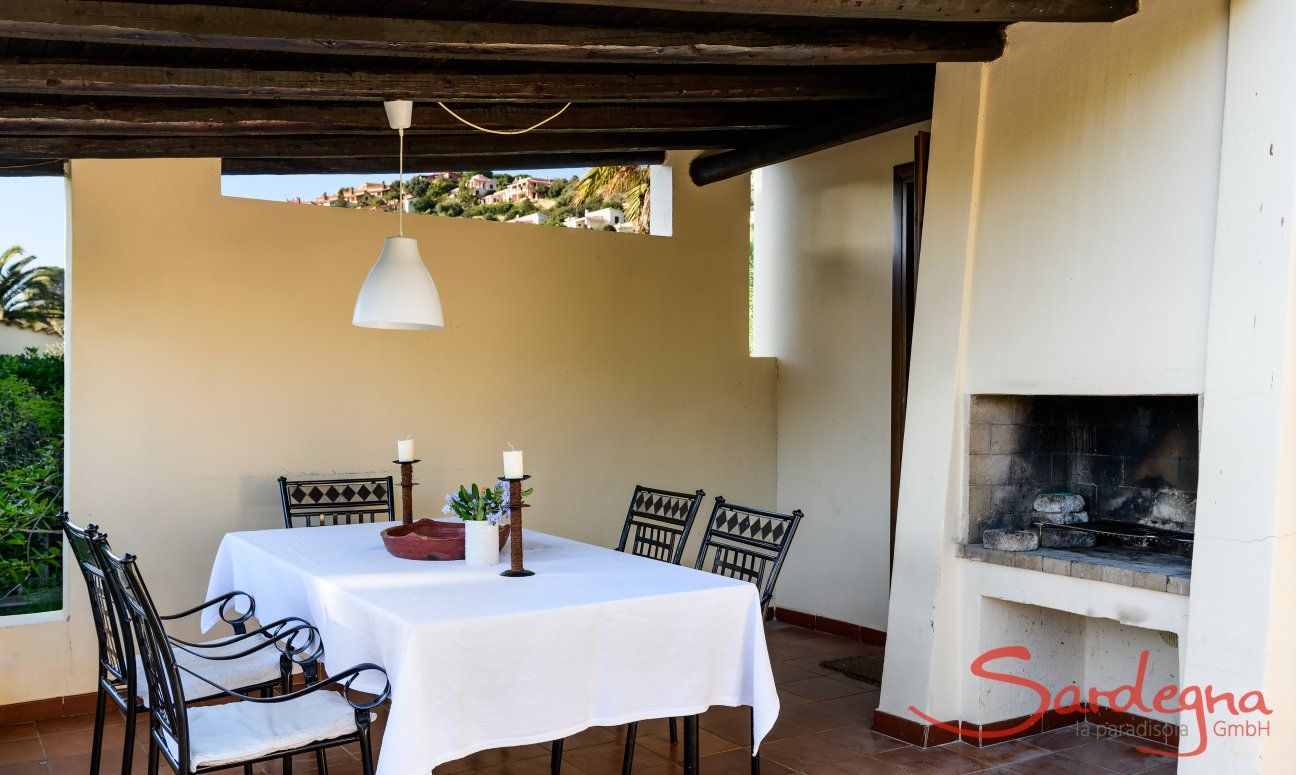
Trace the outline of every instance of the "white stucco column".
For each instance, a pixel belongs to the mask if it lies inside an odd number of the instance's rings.
[[[1296,340],[1292,229],[1296,214],[1296,4],[1289,0],[1235,0],[1231,5],[1222,156],[1206,365],[1196,537],[1183,686],[1214,686],[1217,693],[1262,690],[1272,714],[1268,736],[1217,735],[1211,728],[1216,721],[1260,720],[1256,713],[1238,718],[1224,711],[1209,716],[1207,752],[1181,760],[1180,773],[1290,773],[1296,758],[1296,553]],[[1194,749],[1202,732],[1193,725],[1180,751]]]
[[[958,662],[957,615],[940,615],[958,608],[958,599],[953,581],[954,521],[962,511],[963,421],[962,379],[969,282],[978,187],[980,136],[983,124],[984,65],[976,64],[943,64],[938,66],[932,125],[933,140],[928,185],[904,445],[905,460],[922,462],[903,466],[899,497],[895,559],[887,628],[888,640],[880,710],[915,722],[910,705],[943,720],[959,718],[958,687],[965,670]]]

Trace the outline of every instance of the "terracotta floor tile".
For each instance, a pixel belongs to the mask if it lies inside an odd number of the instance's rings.
[[[706,775],[750,775],[750,758],[747,748],[742,748],[699,758],[699,770]],[[783,775],[792,771],[780,764],[762,756],[761,765],[761,775]]]
[[[583,772],[599,774],[620,772],[623,759],[624,747],[622,743],[605,743],[564,753],[564,762],[570,762]],[[672,775],[683,770],[672,762],[639,745],[635,751],[633,772],[637,775]]]
[[[907,743],[873,732],[869,725],[860,723],[816,733],[816,736],[828,742],[843,746],[863,755],[869,755],[908,746]]]
[[[871,690],[861,693],[825,701],[821,703],[826,707],[848,713],[869,721],[871,720],[880,700],[880,692],[876,687]]]
[[[1133,747],[1115,739],[1094,741],[1062,751],[1061,755],[1089,764],[1099,766],[1128,775],[1133,775],[1147,771],[1166,762],[1166,758],[1153,754],[1141,753]]]
[[[820,665],[824,658],[817,656],[806,657],[792,658],[784,661],[789,665],[817,675],[835,676],[841,674],[828,668],[825,668]]]
[[[1052,751],[1061,751],[1094,741],[1093,737],[1081,734],[1079,727],[1065,727],[1041,734],[1032,736],[1024,739],[1030,745]]]
[[[772,664],[772,669],[776,685],[780,685],[794,681],[797,681],[815,677],[822,674],[812,672],[803,668],[794,666],[787,662],[774,661]]]
[[[942,747],[923,749],[911,746],[876,754],[873,758],[916,775],[962,775],[986,769],[987,765],[972,758]]]
[[[94,714],[81,715],[41,720],[35,723],[41,734],[54,734],[93,728]],[[110,711],[105,716],[105,727],[117,725],[124,725],[124,717],[115,707],[110,705]]]
[[[781,709],[793,706],[806,704],[814,701],[814,700],[787,691],[785,687],[776,687]]]
[[[1102,767],[1072,759],[1061,753],[1054,753],[1043,757],[1032,759],[1016,764],[1000,768],[1006,775],[1113,775],[1113,771]]]
[[[41,762],[26,762],[8,765],[0,765],[0,775],[49,775],[49,771],[46,765]]]
[[[30,739],[38,737],[37,729],[35,723],[24,723],[5,726],[0,726],[0,742],[7,742],[15,740]]]
[[[815,701],[829,700],[866,692],[870,687],[866,684],[850,680],[840,680],[831,676],[816,676],[804,680],[787,683],[780,687],[780,698],[786,692]]]
[[[1012,741],[981,747],[974,746],[962,741],[940,746],[977,760],[990,767],[998,767],[1020,763],[1052,753],[1031,745],[1026,741]]]
[[[858,752],[837,744],[825,740],[815,735],[808,734],[772,742],[760,747],[761,758],[774,761],[795,771],[809,773],[837,762],[858,758]]]
[[[663,733],[646,736],[641,734],[637,739],[637,744],[665,758],[682,763],[683,759],[683,738],[681,729],[677,743],[671,744],[667,733]],[[699,734],[699,756],[706,756],[732,750],[739,747],[747,748],[748,744],[740,744],[721,737],[704,729]]]
[[[853,725],[859,722],[859,718],[852,714],[832,708],[822,703],[813,703],[781,709],[780,720],[793,728],[801,729],[805,733],[819,732],[840,727]]]
[[[37,761],[44,759],[45,753],[39,740],[30,738],[4,742],[0,742],[0,765],[4,765]]]
[[[90,727],[72,731],[53,734],[41,734],[41,740],[47,754],[51,758],[89,752],[93,747],[93,731]],[[123,727],[105,728],[103,744],[105,748],[121,748],[123,741]]]
[[[882,762],[871,756],[861,756],[831,765],[821,770],[824,775],[902,775],[908,771],[895,766]]]
[[[564,752],[570,752],[577,749],[615,742],[623,743],[625,739],[625,726],[617,727],[591,727],[565,739],[564,746]]]

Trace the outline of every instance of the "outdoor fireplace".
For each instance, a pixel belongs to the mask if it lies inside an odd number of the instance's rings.
[[[959,554],[974,559],[1186,594],[1190,570],[1198,472],[1198,398],[1191,395],[1122,396],[1075,396],[975,395],[970,401],[966,516]],[[1083,497],[1082,513],[1074,519],[1052,520],[1034,510],[1038,495],[1069,492]],[[1026,551],[1004,551],[982,545],[983,534],[990,529],[1031,531]]]

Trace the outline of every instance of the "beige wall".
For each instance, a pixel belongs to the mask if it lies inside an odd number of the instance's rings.
[[[73,164],[68,487],[67,507],[77,519],[103,524],[117,549],[136,553],[164,608],[200,599],[213,553],[224,532],[281,525],[274,477],[390,471],[394,439],[412,432],[418,441],[416,508],[422,515],[438,512],[444,492],[461,481],[494,481],[506,442],[525,450],[536,489],[528,526],[605,546],[614,544],[634,483],[725,494],[737,501],[770,504],[774,498],[773,367],[747,355],[746,271],[748,183],[745,177],[699,190],[675,174],[674,237],[662,238],[425,217],[405,219],[439,287],[449,328],[436,333],[363,330],[349,324],[356,291],[393,225],[391,215],[220,197],[217,162],[199,161],[86,161]],[[93,649],[80,578],[70,581],[71,626],[59,623],[0,629],[0,704],[90,690]]]
[[[886,628],[889,559],[891,299],[892,295],[894,166],[913,161],[914,135],[926,124],[897,130],[762,170],[757,174],[754,242],[756,271],[754,351],[777,358],[778,507],[783,510],[802,508],[806,514],[775,594],[779,605],[881,630]]]

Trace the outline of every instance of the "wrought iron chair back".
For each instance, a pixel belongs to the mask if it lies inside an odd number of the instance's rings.
[[[114,602],[121,620],[130,626],[138,648],[142,671],[149,691],[150,719],[150,733],[154,744],[169,752],[173,744],[179,772],[189,772],[190,749],[185,699],[180,677],[170,643],[159,615],[138,568],[135,557],[129,554],[119,558],[110,551],[103,537],[99,536],[92,543],[112,587]]]
[[[303,526],[372,523],[380,519],[394,522],[393,476],[373,477],[320,480],[288,480],[285,476],[278,477],[285,527],[292,528],[295,521],[300,521]]]
[[[636,485],[629,506],[617,550],[630,552],[635,555],[655,559],[674,564],[679,564],[694,520],[705,493],[700,489],[691,494],[658,489]]]
[[[94,540],[101,535],[94,524],[83,529],[71,523],[65,512],[60,517],[64,532],[87,587],[92,615],[98,641],[99,657],[99,680],[105,689],[113,693],[122,705],[127,692],[135,688],[127,684],[133,680],[134,644],[110,597],[109,582],[93,545]]]
[[[752,582],[758,587],[762,611],[770,604],[777,579],[803,513],[797,509],[789,515],[729,503],[722,497],[717,496],[695,564],[695,569],[705,569],[720,575]]]

